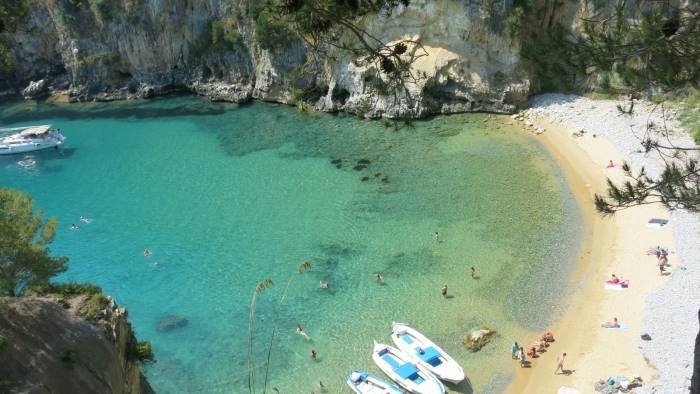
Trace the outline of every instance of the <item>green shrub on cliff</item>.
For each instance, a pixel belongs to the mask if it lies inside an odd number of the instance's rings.
[[[14,70],[15,64],[10,51],[2,37],[0,35],[0,76],[8,75]]]
[[[24,0],[2,0],[0,3],[0,33],[7,31],[13,32],[17,30],[20,25],[24,23],[29,14],[29,11]]]
[[[106,298],[100,293],[96,293],[89,296],[83,303],[79,308],[79,314],[89,321],[94,322],[98,321],[102,316],[102,311],[108,308],[108,302]]]
[[[255,34],[254,36],[256,41],[262,48],[267,49],[285,47],[289,46],[292,42],[293,33],[287,26],[284,19],[279,19],[272,11],[262,8],[256,18]]]
[[[95,294],[102,294],[102,289],[98,286],[86,283],[68,282],[70,283],[50,283],[39,286],[32,287],[32,290],[37,293],[42,295],[51,294],[56,294],[64,297],[68,297],[80,295],[87,295],[91,296]]]
[[[0,295],[17,296],[22,294],[28,287],[48,284],[51,278],[67,269],[67,257],[50,257],[48,247],[54,239],[57,223],[55,218],[42,220],[42,211],[34,211],[32,199],[25,194],[13,189],[0,189]]]
[[[236,20],[232,18],[225,18],[225,19],[213,21],[211,25],[212,43],[215,46],[226,46],[231,48],[241,43],[242,37],[238,30]]]
[[[140,341],[136,342],[130,342],[129,346],[127,350],[127,358],[131,360],[143,362],[153,362],[155,359],[152,349],[151,343],[148,341]]]
[[[0,351],[2,351],[8,344],[8,340],[7,338],[4,334],[4,332],[0,331]]]

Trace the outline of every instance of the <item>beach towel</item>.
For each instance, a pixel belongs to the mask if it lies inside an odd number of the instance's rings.
[[[605,289],[614,290],[621,290],[629,287],[629,280],[625,279],[621,279],[618,283],[614,283],[610,281],[606,281],[605,284]]]
[[[619,327],[613,327],[603,326],[603,328],[610,329],[626,329],[627,327],[628,326],[624,323],[618,323]]]
[[[610,290],[623,290],[627,288],[629,286],[623,286],[622,284],[618,283],[617,284],[611,283],[606,282],[604,286],[605,289]]]

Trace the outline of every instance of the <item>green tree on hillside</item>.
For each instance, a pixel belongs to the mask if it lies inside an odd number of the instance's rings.
[[[21,295],[29,286],[46,285],[52,277],[66,270],[68,257],[50,257],[48,246],[54,239],[57,222],[55,218],[42,220],[42,211],[34,211],[32,199],[27,195],[16,190],[3,188],[0,191],[0,295],[11,296]]]

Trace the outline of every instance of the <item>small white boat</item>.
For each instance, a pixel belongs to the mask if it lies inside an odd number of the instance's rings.
[[[5,155],[30,152],[51,148],[57,148],[64,142],[65,138],[59,130],[55,129],[50,125],[43,125],[39,126],[34,126],[4,129],[0,129],[0,134],[12,133],[10,136],[0,137],[0,155]]]
[[[348,374],[347,383],[355,393],[362,394],[403,394],[404,392],[401,388],[394,384],[366,372],[354,370]]]
[[[405,353],[414,361],[418,363],[440,379],[454,383],[458,383],[465,379],[465,375],[461,366],[442,349],[419,332],[405,324],[393,322],[392,325],[392,333],[391,338],[398,348]]]
[[[410,392],[417,394],[445,394],[445,389],[442,383],[424,367],[419,364],[415,364],[408,355],[391,346],[375,342],[372,356],[373,360],[390,378]]]

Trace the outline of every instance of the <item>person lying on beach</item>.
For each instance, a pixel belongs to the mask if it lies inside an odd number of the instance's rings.
[[[554,342],[554,338],[552,333],[551,332],[547,332],[542,335],[541,340],[545,342]]]
[[[612,275],[611,279],[606,282],[612,284],[616,284],[620,283],[620,279],[615,276],[617,275],[613,274]]]
[[[527,355],[528,356],[532,358],[536,357],[537,355],[536,347],[534,346],[533,346],[528,350]]]
[[[612,322],[605,322],[601,324],[601,327],[606,328],[620,328],[620,325],[617,318],[615,317]]]
[[[548,343],[544,341],[541,340],[534,343],[536,344],[532,345],[536,348],[537,351],[541,353],[546,351],[546,347],[548,346]]]
[[[305,333],[299,323],[298,325],[297,323],[296,328],[296,332],[307,340],[311,340],[311,338]]]
[[[610,160],[606,168],[614,168],[615,166],[615,165],[612,160]]]

